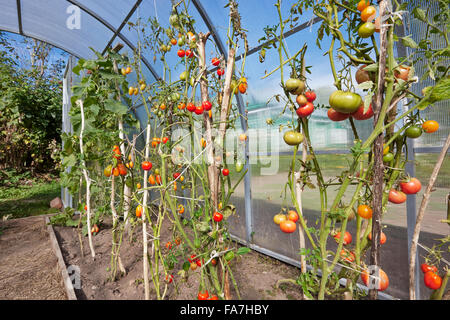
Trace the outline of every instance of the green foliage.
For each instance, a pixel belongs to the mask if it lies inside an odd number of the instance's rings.
[[[16,60],[18,53],[16,48],[12,48],[7,37],[0,33],[0,164],[0,168],[12,168],[19,172],[31,169],[32,173],[53,170],[57,166],[55,154],[58,152],[60,143],[62,92],[62,82],[58,80],[62,78],[62,67],[61,60],[50,66],[44,58],[41,65],[36,64],[28,68]],[[38,43],[37,46],[48,47]]]

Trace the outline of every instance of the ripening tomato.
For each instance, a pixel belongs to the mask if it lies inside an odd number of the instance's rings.
[[[399,204],[404,203],[407,199],[407,197],[405,193],[401,191],[393,189],[392,188],[389,192],[389,194],[388,201],[395,204]]]
[[[172,243],[173,242],[168,241],[170,242],[167,242],[165,246],[167,248],[165,249],[171,250],[173,246]]]
[[[301,94],[296,97],[296,101],[299,106],[301,107],[306,105],[308,101],[305,95]]]
[[[195,262],[191,262],[190,267],[191,270],[195,271],[198,267],[196,263]]]
[[[347,114],[341,113],[337,111],[332,108],[330,108],[327,113],[328,118],[333,121],[342,121],[347,119],[348,117],[349,119],[350,114]]]
[[[367,6],[361,13],[361,20],[365,22],[371,21],[375,19],[376,15],[376,8],[372,6]]]
[[[436,273],[432,271],[429,271],[425,273],[424,278],[425,285],[429,288],[433,290],[436,290],[440,288],[442,284],[442,278]]]
[[[415,194],[421,190],[421,185],[420,181],[416,178],[411,178],[409,181],[401,182],[400,185],[401,190],[406,194]]]
[[[217,265],[217,261],[214,257],[211,261],[211,263],[214,267],[215,266]]]
[[[178,212],[179,214],[183,214],[185,211],[185,210],[184,206],[180,204],[178,207]]]
[[[355,261],[355,257],[354,253],[345,249],[342,249],[340,253],[340,257],[344,260],[350,263]]]
[[[178,109],[181,110],[185,109],[186,105],[185,103],[179,103],[178,105]]]
[[[282,221],[286,221],[287,220],[287,216],[285,214],[279,213],[274,216],[273,220],[275,224],[280,225],[280,224]]]
[[[209,298],[209,294],[207,290],[203,291],[205,292],[200,291],[198,294],[198,300],[207,300]]]
[[[294,221],[292,222],[297,222],[299,220],[299,216],[297,212],[293,210],[289,210],[287,216],[288,220]]]
[[[429,121],[425,121],[422,125],[422,129],[427,133],[432,133],[438,130],[439,128],[439,124],[437,121],[431,120],[427,120]]]
[[[365,219],[370,219],[372,216],[373,211],[372,210],[368,205],[359,205],[357,211],[358,215],[361,217]]]
[[[123,176],[125,176],[127,174],[127,170],[126,166],[122,163],[119,163],[117,167],[119,171],[119,174]]]
[[[154,175],[150,175],[148,179],[148,182],[152,185],[154,185],[156,182]]]
[[[188,75],[187,71],[183,71],[180,75],[179,77],[181,81],[186,81]]]
[[[370,0],[363,0],[359,1],[359,2],[357,6],[357,10],[361,12],[362,11],[370,5]]]
[[[368,71],[365,71],[364,68],[368,66],[367,65],[363,65],[359,67],[355,74],[355,79],[358,84],[368,81],[372,80],[371,79]]]
[[[162,140],[163,144],[166,144],[168,142],[169,138],[167,137],[163,137]]]
[[[141,184],[139,183],[137,183],[136,186],[137,189],[141,189]]]
[[[191,58],[194,56],[193,50],[192,52],[190,49],[186,50],[185,53],[186,57]]]
[[[243,133],[239,135],[239,139],[241,142],[245,142],[243,141],[247,140],[247,135],[244,133]]]
[[[225,176],[228,176],[229,174],[229,169],[225,168],[222,170],[222,174]]]
[[[214,294],[212,295],[211,296],[208,300],[219,300],[218,296]]]
[[[302,94],[305,89],[305,83],[299,79],[295,78],[290,78],[285,82],[285,86],[286,90],[292,94],[298,95]]]
[[[313,102],[316,98],[316,93],[313,91],[308,91],[304,93],[304,95],[306,98],[308,102]]]
[[[355,112],[351,114],[352,117],[357,120],[366,120],[372,117],[373,117],[374,113],[372,108],[372,104],[371,103],[365,113],[364,110],[365,108],[364,103],[355,111]]]
[[[241,94],[245,94],[247,90],[248,86],[248,84],[246,83],[240,83],[238,86],[239,91]]]
[[[368,270],[364,270],[361,274],[361,278],[363,282],[366,286],[369,286],[369,276],[374,279],[370,282],[374,282],[374,284],[378,284],[377,290],[380,291],[384,291],[389,285],[389,280],[387,274],[380,268],[377,270],[379,270],[378,275],[376,271],[374,275],[369,275],[369,271]]]
[[[421,265],[421,269],[423,273],[425,273],[429,271],[431,271],[435,273],[437,273],[438,270],[436,266],[431,266],[425,263],[424,263]]]
[[[181,58],[185,56],[185,51],[181,49],[180,48],[177,52],[177,55]]]
[[[285,220],[280,223],[280,227],[281,231],[285,232],[286,233],[293,233],[296,229],[296,223],[290,220]]]
[[[358,35],[362,38],[367,38],[371,36],[375,33],[375,24],[371,22],[365,22],[365,23],[361,25],[358,29]]]
[[[198,106],[197,106],[194,111],[197,115],[199,115],[203,113],[204,111],[204,109],[202,105]]]
[[[151,170],[152,166],[152,163],[148,161],[143,161],[145,162],[142,162],[141,166],[143,170],[147,171]]]
[[[191,112],[194,112],[196,108],[194,104],[193,103],[189,103],[186,105],[186,109]]]
[[[133,95],[134,93],[134,87],[130,86],[129,89],[128,93],[129,95]]]
[[[112,165],[108,165],[104,170],[104,174],[106,177],[110,177],[112,173]]]
[[[116,177],[120,175],[119,169],[116,167],[112,169],[114,170],[112,171],[114,176]]]
[[[170,41],[172,45],[176,45],[177,43],[177,39],[173,38],[170,40]]]
[[[224,75],[225,72],[224,69],[219,68],[217,71],[217,74],[220,78],[220,76]]]
[[[171,273],[170,275],[166,275],[165,277],[165,281],[169,283],[169,284],[172,283],[173,279],[173,275]]]
[[[214,212],[213,216],[213,220],[217,222],[218,222],[222,221],[223,217],[223,215],[222,214],[218,212]]]
[[[160,185],[162,183],[161,178],[161,176],[160,175],[156,175],[155,177],[156,183]]]
[[[351,235],[347,230],[344,234],[343,244],[346,245],[351,243],[352,241],[352,237]],[[335,236],[334,234],[334,239],[337,241],[339,241],[341,234],[341,232],[338,232]]]
[[[142,206],[140,205],[139,204],[136,208],[136,217],[138,217],[138,218],[142,216],[143,210]]]
[[[301,118],[304,118],[312,114],[314,110],[314,105],[310,102],[309,102],[303,106],[299,107],[296,111],[297,115]]]
[[[386,239],[386,235],[382,232],[381,231],[380,239],[380,243],[381,245],[385,243],[386,243],[387,237]],[[372,240],[372,233],[371,231],[368,235],[368,239],[371,240]]]

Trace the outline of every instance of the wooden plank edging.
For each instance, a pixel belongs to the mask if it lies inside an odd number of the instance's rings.
[[[77,300],[77,299],[72,282],[67,271],[67,267],[66,266],[55,234],[52,226],[48,217],[46,215],[45,220],[50,238],[50,241],[54,252],[57,258],[59,267],[60,267],[63,280],[67,295],[68,300]]]

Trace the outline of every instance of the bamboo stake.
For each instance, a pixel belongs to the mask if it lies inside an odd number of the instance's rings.
[[[430,199],[431,192],[448,150],[450,146],[450,134],[449,134],[440,154],[429,181],[428,185],[424,194],[422,200],[418,215],[416,219],[416,223],[413,235],[410,252],[409,261],[409,288],[410,300],[416,300],[415,279],[415,267],[416,265],[415,260],[417,248],[418,240],[419,239],[421,223],[424,217],[426,208]]]
[[[83,102],[82,100],[77,100],[77,104],[80,106],[81,120],[81,127],[79,139],[80,139],[80,152],[83,157],[82,164],[83,162],[83,174],[85,178],[86,184],[86,195],[87,217],[88,239],[92,257],[95,259],[95,252],[92,239],[91,228],[91,219],[90,196],[90,187],[91,181],[88,174],[86,167],[86,162],[84,159],[83,137],[85,126],[85,120]]]

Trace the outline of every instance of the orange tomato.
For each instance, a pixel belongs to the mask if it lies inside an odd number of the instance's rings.
[[[177,44],[177,40],[174,38],[173,37],[170,41],[172,45],[176,45]]]
[[[183,205],[179,204],[178,206],[178,210],[179,214],[183,214],[185,211],[185,209]]]
[[[161,176],[160,175],[156,175],[155,179],[157,184],[161,185],[160,184],[162,183],[161,178]]]
[[[120,175],[119,169],[116,167],[114,168],[113,169],[113,175],[116,176],[116,177]]]
[[[155,177],[152,175],[150,175],[148,179],[148,182],[152,185],[154,185],[156,182]]]
[[[369,285],[369,276],[375,279],[373,279],[374,284],[378,284],[377,288],[375,288],[379,291],[382,291],[386,289],[389,285],[389,280],[387,274],[380,268],[379,267],[379,272],[374,274],[370,276],[368,270],[364,270],[361,274],[361,278],[364,284],[367,286]]]
[[[429,121],[425,121],[422,125],[422,129],[427,133],[432,133],[438,130],[439,128],[439,124],[437,121],[431,120],[427,120]]]
[[[372,6],[367,6],[361,13],[361,20],[365,22],[371,21],[375,19],[376,15],[376,8]]]
[[[160,106],[161,111],[162,110],[165,110],[166,108],[166,106],[163,102]]]
[[[132,68],[131,67],[127,67],[126,69],[126,73],[128,74],[132,72]]]
[[[372,210],[368,205],[359,205],[357,211],[358,215],[361,217],[365,219],[370,219],[372,216],[373,211]]]
[[[370,5],[370,0],[363,0],[359,1],[359,2],[357,6],[357,10],[359,11],[362,11]]]
[[[153,148],[155,148],[159,145],[158,144],[156,141],[152,141],[152,144],[151,144]]]
[[[141,189],[141,184],[139,183],[137,183],[136,187],[138,188],[136,189]]]
[[[299,220],[299,216],[297,212],[293,210],[289,210],[287,216],[288,220],[290,220],[294,222],[298,221]]]
[[[381,233],[380,240],[380,244],[382,244],[386,243],[387,237],[386,239],[386,235],[382,232]],[[371,231],[368,235],[368,239],[371,240],[372,240],[372,233]]]
[[[140,90],[136,87],[135,86],[133,93],[134,95],[138,95],[139,91]]]
[[[243,133],[244,134],[240,134],[239,136],[239,140],[243,142],[244,141],[247,139],[247,135]]]
[[[245,94],[248,86],[247,83],[243,83],[239,84],[238,88],[240,93],[243,94]]]
[[[136,217],[138,217],[138,218],[142,216],[143,209],[141,205],[138,205],[136,208]]]
[[[173,184],[174,185],[173,189],[175,190],[173,191],[177,191],[177,183],[175,180]]]
[[[178,109],[181,110],[185,109],[186,106],[185,103],[179,103],[178,105]]]
[[[125,176],[127,174],[127,170],[126,166],[122,163],[119,163],[118,166],[119,174],[123,176]]]
[[[293,233],[296,229],[296,223],[290,220],[285,220],[280,223],[280,227],[281,231],[285,232],[286,233]]]

